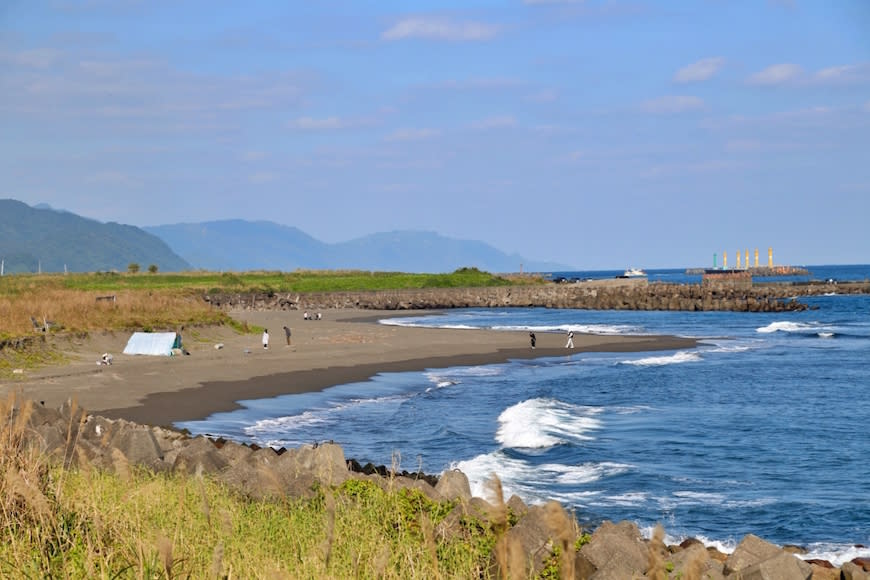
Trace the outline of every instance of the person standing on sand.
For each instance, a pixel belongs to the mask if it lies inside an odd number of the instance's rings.
[[[569,331],[567,337],[568,335],[567,345],[566,343],[566,348],[570,348],[573,349],[574,347],[573,339],[574,335],[573,331]]]
[[[530,344],[532,349],[536,349],[536,336],[534,332],[530,332],[529,334],[530,340]]]
[[[263,335],[262,337],[263,347],[264,349],[268,349],[269,345],[269,336],[268,329],[264,329]]]
[[[285,326],[284,325],[283,329],[285,333],[286,341],[286,343],[289,347],[291,344],[291,330],[289,327]]]

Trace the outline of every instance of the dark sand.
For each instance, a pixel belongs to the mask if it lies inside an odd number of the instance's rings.
[[[113,418],[122,418],[140,423],[167,426],[179,421],[202,419],[214,413],[240,408],[236,401],[315,391],[341,384],[364,381],[380,373],[499,363],[514,359],[567,356],[583,352],[633,352],[683,349],[695,346],[696,340],[665,336],[610,336],[574,334],[575,349],[564,349],[566,337],[560,333],[537,333],[537,349],[531,350],[527,332],[453,329],[428,329],[383,325],[375,322],[386,317],[431,314],[422,312],[323,311],[322,321],[303,321],[301,311],[235,312],[234,318],[270,329],[270,349],[263,350],[260,334],[238,335],[227,329],[188,330],[183,334],[185,347],[191,356],[169,357],[130,356],[121,354],[130,333],[109,333],[68,345],[72,363],[24,374],[22,378],[0,383],[0,392],[14,392],[56,408],[71,398],[91,412]],[[95,365],[102,351],[114,354],[113,366]],[[293,329],[292,344],[287,346],[282,328],[285,324]]]

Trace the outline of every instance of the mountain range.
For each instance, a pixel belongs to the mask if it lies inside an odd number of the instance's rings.
[[[159,271],[177,271],[190,269],[191,265],[171,250],[165,242],[137,227],[110,222],[104,223],[45,206],[32,207],[17,200],[3,199],[0,203],[0,255],[5,273],[32,272],[76,272],[116,270],[125,271],[130,263],[138,263],[143,271],[151,265],[157,266]]]
[[[319,269],[348,269],[415,272],[449,272],[462,267],[474,267],[493,272],[542,271],[568,270],[572,268],[560,264],[527,260],[517,254],[507,254],[483,242],[449,238],[431,231],[397,231],[373,234],[340,243],[324,243],[297,228],[266,221],[227,220],[139,227],[114,223],[103,223],[43,205],[31,207],[16,200],[0,200],[0,257],[5,261],[5,272],[74,271],[126,270],[130,263],[138,263],[143,270],[153,263],[161,271],[201,270],[224,271]]]

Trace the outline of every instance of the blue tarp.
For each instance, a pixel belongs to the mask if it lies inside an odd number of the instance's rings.
[[[135,332],[130,338],[123,352],[125,354],[135,354],[165,356],[171,356],[173,353],[173,349],[181,349],[181,336],[177,333],[173,332],[155,333]]]

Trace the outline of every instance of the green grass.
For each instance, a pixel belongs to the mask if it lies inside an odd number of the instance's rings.
[[[96,290],[109,292],[120,289],[142,290],[173,289],[194,289],[212,292],[310,292],[392,290],[401,289],[498,286],[529,282],[536,279],[528,278],[510,279],[483,272],[475,268],[462,268],[451,273],[439,274],[423,274],[392,272],[340,271],[252,272],[201,273],[155,274],[144,273],[130,274],[111,273],[75,274],[62,277],[64,287],[75,290]]]
[[[455,506],[450,502],[433,502],[416,490],[385,491],[371,481],[350,480],[336,489],[321,489],[313,500],[249,500],[210,479],[160,474],[134,469],[125,477],[92,470],[64,471],[43,469],[41,490],[22,494],[18,510],[6,510],[0,546],[0,576],[7,578],[67,577],[138,578],[487,578],[494,532],[469,520],[453,539],[436,538],[433,529]]]

